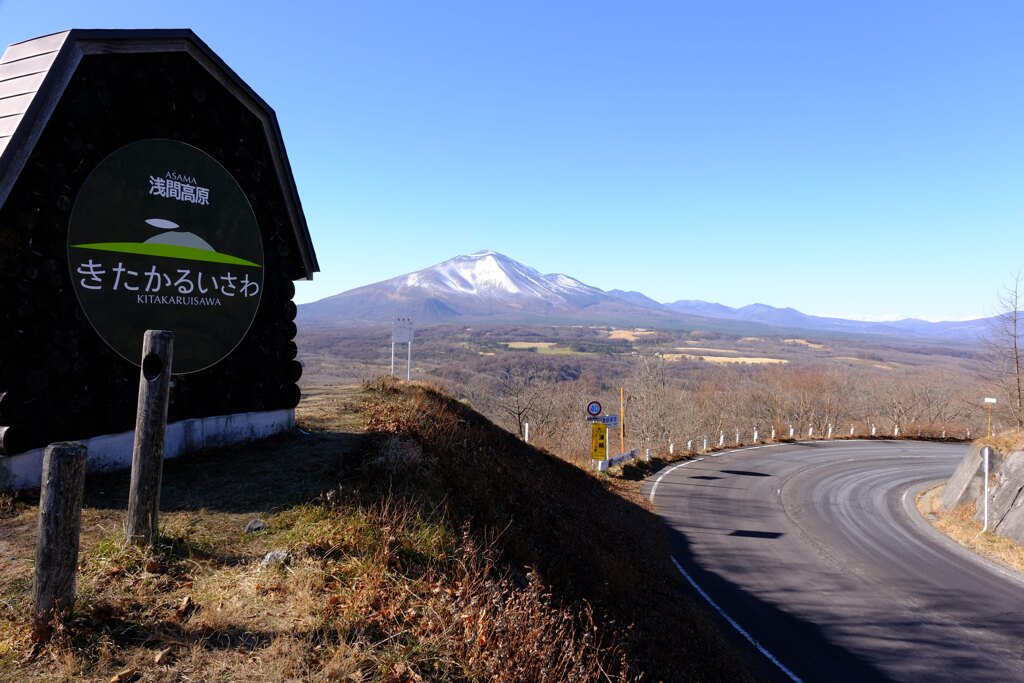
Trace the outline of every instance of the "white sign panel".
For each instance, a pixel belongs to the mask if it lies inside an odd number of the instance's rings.
[[[413,340],[413,322],[412,318],[395,318],[393,324],[393,343],[411,343]]]
[[[599,423],[611,427],[618,426],[619,415],[604,415],[606,416],[588,417],[587,421],[591,423]]]
[[[610,467],[619,465],[629,460],[636,459],[639,450],[635,448],[612,458],[598,462],[598,471],[605,471]]]

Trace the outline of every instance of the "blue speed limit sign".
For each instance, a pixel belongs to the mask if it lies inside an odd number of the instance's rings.
[[[602,405],[597,401],[592,401],[587,405],[586,410],[588,415],[595,417],[601,414],[602,410]]]

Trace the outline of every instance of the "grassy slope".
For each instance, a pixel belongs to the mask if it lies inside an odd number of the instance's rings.
[[[87,484],[77,609],[72,622],[44,647],[30,645],[28,614],[36,511],[32,500],[3,499],[0,517],[0,680],[110,680],[120,672],[137,680],[331,680],[404,682],[426,680],[599,680],[745,680],[751,676],[672,577],[660,525],[630,484],[599,479],[522,443],[461,404],[426,387],[381,383],[361,392],[333,391],[310,397],[300,407],[300,424],[307,432],[167,462],[161,520],[165,541],[152,553],[120,546],[128,477],[126,473],[92,477]],[[259,560],[273,548],[289,552],[287,566],[262,569]],[[246,535],[242,528],[256,515],[268,522],[268,530]]]

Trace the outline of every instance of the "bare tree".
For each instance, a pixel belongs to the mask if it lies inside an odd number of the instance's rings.
[[[993,319],[992,325],[984,341],[987,358],[987,378],[997,386],[1002,396],[1002,406],[1018,430],[1024,427],[1024,347],[1023,329],[1024,321],[1021,310],[1022,284],[1022,271],[1017,271],[1010,282],[998,297],[998,313]]]
[[[661,448],[672,442],[673,434],[678,430],[683,407],[681,386],[669,379],[666,372],[666,362],[659,356],[641,356],[631,376],[627,379],[625,384],[628,395],[628,422],[631,440],[643,447]]]
[[[486,405],[498,416],[500,421],[521,437],[525,434],[524,425],[532,419],[544,419],[552,410],[551,380],[546,372],[527,354],[512,353],[506,362],[501,365],[492,379],[489,391],[481,397]]]

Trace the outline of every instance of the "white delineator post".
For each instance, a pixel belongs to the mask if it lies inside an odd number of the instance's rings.
[[[982,532],[983,534],[988,528],[989,486],[989,476],[991,448],[987,446],[982,448],[983,466],[984,492],[983,496],[984,500],[984,522]]]

